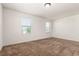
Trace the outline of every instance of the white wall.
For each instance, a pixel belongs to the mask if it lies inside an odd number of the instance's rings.
[[[2,47],[2,7],[0,3],[0,51]]]
[[[50,22],[52,21],[48,20],[42,18],[29,15],[21,13],[22,12],[19,12],[9,9],[4,8],[4,12],[3,10],[4,14],[4,17],[3,15],[4,19],[4,29],[3,27],[4,31],[4,38],[3,45],[6,46],[4,45],[16,44],[17,43],[30,41],[39,39],[51,37],[52,36],[51,33],[53,32],[47,33],[45,33],[45,23],[46,21],[50,21]],[[26,17],[32,19],[32,33],[30,34],[26,34],[24,35],[21,30],[21,21],[22,17]]]
[[[66,39],[75,41],[79,41],[79,15],[75,15],[71,16],[60,19],[53,21],[53,33],[52,31],[53,37],[54,37]]]

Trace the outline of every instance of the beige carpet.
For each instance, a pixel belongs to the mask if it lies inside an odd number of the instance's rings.
[[[2,51],[1,50],[0,55],[5,56],[74,56],[72,55],[77,56],[79,55],[79,42],[77,42],[66,40],[54,38],[49,38],[47,39],[39,40],[30,42],[22,43],[8,46],[4,47]]]

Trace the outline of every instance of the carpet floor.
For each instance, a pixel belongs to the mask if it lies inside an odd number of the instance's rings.
[[[78,42],[67,40],[55,38],[48,38],[46,39],[38,40],[24,43],[16,44],[3,47],[2,51],[0,53],[1,56],[79,56],[79,42]]]

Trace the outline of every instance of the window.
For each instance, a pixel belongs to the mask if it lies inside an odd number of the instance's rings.
[[[23,18],[22,19],[22,31],[24,34],[27,33],[31,33],[31,19],[25,17]]]
[[[50,22],[46,22],[45,25],[45,32],[50,32]]]

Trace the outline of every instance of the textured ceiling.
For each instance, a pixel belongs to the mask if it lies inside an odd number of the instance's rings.
[[[70,16],[75,14],[79,14],[79,3],[53,3],[50,7],[46,8],[45,9],[44,4],[40,3],[25,3],[27,4],[23,3],[25,4],[21,3],[4,3],[3,6],[4,7],[12,9],[19,11],[28,13],[34,15],[46,18],[54,20],[54,19],[58,19],[63,17]]]

